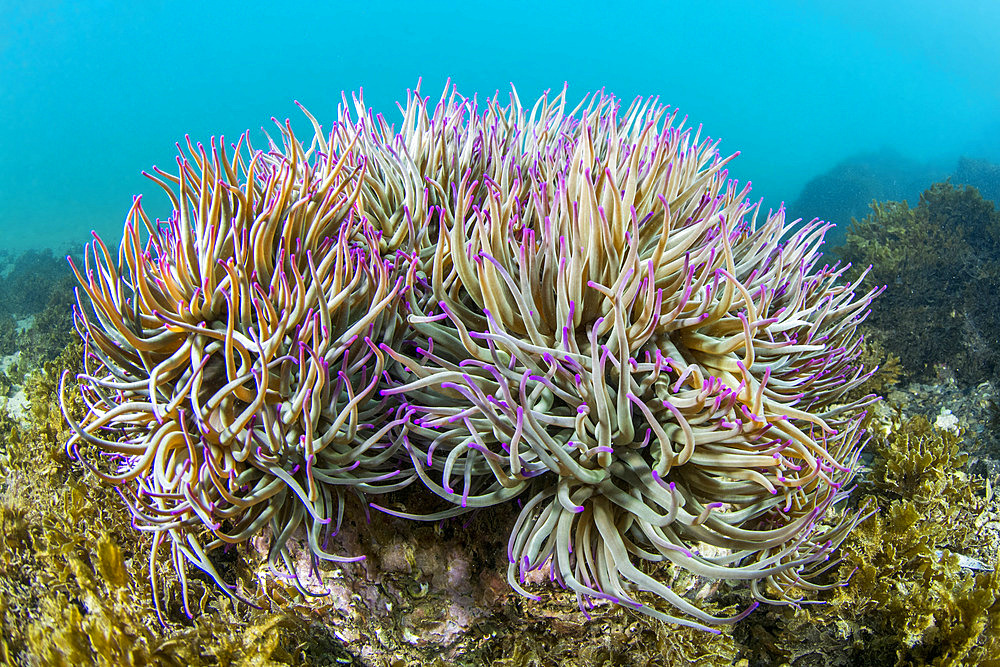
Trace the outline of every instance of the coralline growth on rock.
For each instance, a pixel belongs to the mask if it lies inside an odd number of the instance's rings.
[[[158,547],[166,542],[183,585],[189,563],[225,586],[209,554],[271,527],[271,564],[289,569],[287,539],[302,528],[314,558],[338,560],[335,537],[348,492],[364,499],[418,481],[444,504],[430,515],[372,505],[401,517],[436,520],[515,500],[521,509],[508,543],[510,585],[527,596],[527,573],[540,569],[577,595],[582,610],[603,599],[663,620],[699,627],[736,621],[761,601],[793,605],[833,563],[831,555],[865,511],[844,509],[864,437],[860,424],[872,396],[846,398],[868,375],[857,362],[861,340],[857,330],[875,293],[843,279],[846,267],[824,265],[819,250],[827,224],[786,225],[783,209],[762,218],[744,186],[727,179],[728,156],[652,98],[624,107],[603,92],[569,109],[563,92],[524,108],[514,92],[508,105],[445,93],[433,108],[417,89],[409,94],[399,130],[368,110],[360,97],[344,102],[329,133],[318,125],[307,149],[286,124],[266,148],[188,145],[176,172],[151,175],[170,195],[175,210],[166,221],[151,221],[136,198],[117,254],[96,237],[77,276],[83,288],[75,319],[85,346],[85,370],[75,379],[89,411],[74,427],[67,451],[121,491],[140,530],[152,532],[151,575]],[[669,587],[670,571],[749,581],[754,604],[732,617],[714,617]]]

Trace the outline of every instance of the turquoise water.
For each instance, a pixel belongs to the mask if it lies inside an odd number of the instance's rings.
[[[223,134],[229,139],[288,116],[304,132],[307,126],[292,100],[299,100],[328,125],[342,93],[364,87],[367,104],[396,119],[395,103],[422,77],[424,94],[437,96],[449,77],[463,94],[506,95],[512,82],[524,103],[568,81],[571,99],[602,87],[625,99],[655,94],[723,141],[722,150],[742,152],[731,173],[751,182],[767,208],[795,200],[807,182],[852,155],[889,149],[911,162],[949,173],[961,155],[1000,162],[1000,4],[968,1],[948,3],[917,1],[643,3],[621,2],[383,3],[211,2],[1,2],[0,39],[0,248],[82,246],[92,229],[116,239],[133,194],[148,192],[147,211],[166,217],[168,201],[139,173],[154,164],[172,167],[175,141]]]

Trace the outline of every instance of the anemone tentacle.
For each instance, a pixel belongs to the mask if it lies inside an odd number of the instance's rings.
[[[136,197],[116,256],[96,235],[77,274],[82,289],[75,321],[86,348],[85,371],[75,378],[90,413],[74,428],[67,450],[122,492],[139,529],[154,533],[153,552],[167,542],[184,591],[188,563],[224,584],[209,557],[213,550],[271,529],[270,565],[294,571],[287,543],[301,529],[314,560],[345,560],[328,543],[342,521],[347,493],[363,498],[414,483],[443,500],[445,508],[423,516],[370,503],[395,516],[436,520],[520,498],[525,500],[508,541],[509,584],[528,596],[527,573],[547,567],[552,580],[574,591],[584,612],[596,599],[610,601],[663,620],[700,627],[738,621],[758,603],[793,604],[830,565],[833,551],[867,511],[844,509],[866,435],[860,425],[873,396],[849,399],[870,374],[858,364],[861,325],[878,290],[843,281],[844,266],[822,264],[823,222],[787,223],[783,208],[767,214],[727,172],[732,156],[653,97],[624,106],[602,90],[571,108],[564,89],[525,108],[513,89],[508,103],[464,97],[449,85],[434,104],[417,89],[409,92],[398,128],[367,108],[361,95],[343,100],[329,133],[306,111],[315,133],[306,147],[284,122],[260,151],[244,135],[230,153],[221,140],[207,148],[187,141],[174,174],[156,168],[150,178],[165,190],[174,210],[167,220],[152,222]],[[669,578],[681,570],[712,579],[748,580],[754,603],[731,617],[714,616],[670,588]],[[678,610],[676,617],[639,600],[641,590]]]

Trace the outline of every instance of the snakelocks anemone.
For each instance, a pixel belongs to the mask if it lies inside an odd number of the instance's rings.
[[[364,168],[301,146],[286,127],[281,146],[272,143],[267,151],[251,150],[243,137],[230,157],[221,143],[210,151],[188,144],[190,158],[178,157],[179,173],[150,175],[167,193],[175,209],[168,221],[152,223],[136,197],[117,253],[112,254],[96,234],[78,278],[88,298],[75,309],[76,327],[85,344],[85,370],[78,378],[89,412],[81,424],[68,418],[75,433],[66,447],[100,477],[116,485],[131,510],[136,528],[154,533],[149,565],[157,604],[155,566],[158,547],[168,537],[187,609],[186,565],[194,564],[228,591],[207,553],[223,545],[243,542],[269,526],[271,567],[282,560],[294,576],[286,546],[291,535],[302,525],[313,557],[337,561],[351,559],[328,549],[342,521],[345,492],[380,492],[402,488],[413,476],[400,471],[394,454],[400,443],[389,434],[403,419],[378,392],[387,357],[378,346],[396,340],[401,331],[398,305],[406,270],[379,256],[375,230],[353,212]]]
[[[488,154],[484,170],[463,172],[436,208],[432,252],[422,254],[425,279],[406,293],[411,328],[405,350],[382,346],[407,371],[384,393],[399,397],[413,414],[403,434],[414,468],[426,486],[455,507],[423,519],[446,517],[524,496],[508,547],[510,585],[525,595],[525,574],[538,568],[577,594],[582,609],[596,599],[610,600],[664,620],[693,625],[734,621],[751,609],[727,619],[711,616],[671,589],[643,564],[662,563],[710,578],[749,580],[756,601],[795,603],[794,591],[818,587],[808,580],[831,566],[830,554],[860,518],[860,512],[830,512],[845,497],[858,465],[861,414],[872,397],[850,402],[843,397],[867,377],[855,363],[860,343],[856,330],[874,296],[840,280],[843,269],[820,264],[819,246],[827,226],[818,222],[789,230],[780,209],[758,225],[758,208],[727,174],[716,144],[675,123],[676,118],[652,100],[621,109],[613,97],[600,95],[570,114],[562,96],[541,99],[529,115],[516,102],[478,118],[467,101],[442,100],[432,119],[415,122],[431,144],[434,128],[459,126],[461,117],[471,119],[444,154]],[[636,600],[635,588],[659,596],[685,614],[673,617]],[[407,119],[427,107],[411,98]],[[506,146],[502,154],[489,154],[490,146]]]
[[[176,211],[166,223],[151,223],[136,199],[116,257],[97,238],[90,248],[76,321],[87,348],[87,371],[77,379],[90,410],[67,447],[128,500],[138,528],[154,533],[151,570],[158,546],[168,537],[181,582],[190,562],[224,585],[207,554],[223,544],[243,541],[269,525],[272,562],[292,569],[286,544],[294,531],[303,530],[314,558],[339,560],[328,541],[340,523],[347,490],[365,498],[419,480],[448,507],[425,516],[371,504],[396,516],[432,521],[515,500],[521,510],[508,539],[508,581],[516,591],[532,597],[525,575],[537,569],[576,594],[583,612],[601,599],[665,620],[696,627],[738,621],[760,602],[794,604],[835,561],[830,556],[865,511],[845,507],[864,439],[860,423],[873,397],[848,399],[869,374],[856,363],[861,340],[857,330],[877,292],[843,281],[844,268],[821,263],[825,223],[786,224],[783,209],[765,216],[725,169],[731,159],[652,98],[626,107],[602,92],[569,110],[564,91],[524,109],[519,100],[478,102],[447,90],[434,107],[416,90],[409,95],[398,130],[355,99],[345,100],[329,134],[318,126],[307,151],[287,127],[267,151],[191,148],[177,175],[156,172]],[[715,617],[669,586],[682,570],[713,580],[747,580],[755,603],[732,616]],[[666,614],[649,596],[673,605],[679,615]]]

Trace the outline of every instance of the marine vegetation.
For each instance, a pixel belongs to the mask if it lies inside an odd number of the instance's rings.
[[[838,592],[835,603],[855,618],[869,636],[882,636],[868,648],[874,654],[895,653],[899,664],[985,664],[987,659],[1000,660],[1000,577],[994,563],[985,563],[978,573],[962,568],[960,555],[988,560],[981,529],[986,501],[983,480],[963,470],[968,457],[960,451],[960,436],[936,429],[921,416],[898,423],[890,436],[878,439],[871,480],[880,502],[887,504],[887,511],[860,528],[845,552],[845,566],[858,568],[849,586]]]
[[[872,266],[871,279],[888,287],[868,322],[887,351],[901,358],[906,379],[928,380],[944,368],[969,385],[992,379],[1000,368],[1000,237],[1000,213],[972,187],[959,188],[943,182],[925,190],[915,208],[904,202],[874,203],[868,217],[852,226],[845,245],[837,250],[842,258],[853,263],[855,273],[860,274],[859,267]]]
[[[864,440],[861,422],[874,396],[848,397],[866,378],[857,330],[875,294],[821,259],[825,223],[786,224],[783,209],[764,216],[725,169],[731,158],[652,98],[626,107],[602,92],[570,110],[562,92],[524,108],[514,93],[508,106],[446,92],[434,108],[416,91],[410,94],[399,131],[367,110],[360,98],[345,103],[328,134],[310,115],[316,133],[306,148],[284,124],[278,141],[256,150],[245,135],[235,147],[188,145],[173,174],[160,170],[149,176],[169,194],[175,210],[163,221],[150,219],[136,197],[116,252],[96,236],[76,274],[82,288],[74,322],[84,346],[83,371],[63,377],[63,405],[83,399],[82,419],[67,408],[68,454],[121,493],[139,530],[153,535],[148,567],[155,591],[158,548],[167,544],[189,615],[187,566],[193,565],[235,597],[210,554],[267,533],[271,566],[296,578],[289,539],[304,533],[310,559],[343,561],[336,539],[349,494],[395,516],[433,521],[515,501],[519,512],[508,539],[508,583],[518,592],[537,599],[529,580],[545,577],[573,591],[584,615],[609,602],[657,619],[698,628],[743,619],[759,602],[795,606],[805,592],[837,584],[814,581],[836,565],[831,555],[868,510],[845,508]],[[741,611],[718,615],[673,590],[672,578],[682,575],[748,581],[752,602]],[[369,496],[399,490],[417,479],[441,504],[425,512],[428,495],[400,507]]]
[[[895,422],[889,435],[875,438],[875,458],[867,488],[884,510],[856,530],[845,544],[843,570],[852,573],[850,585],[834,591],[832,607],[817,610],[819,625],[836,618],[841,631],[854,645],[851,658],[858,664],[935,665],[1000,665],[1000,578],[994,561],[996,545],[986,544],[982,528],[987,500],[983,480],[964,471],[967,456],[960,451],[961,436],[937,429],[921,416]],[[986,561],[972,572],[962,561],[963,557]]]
[[[735,628],[739,655],[753,664],[813,665],[826,667],[873,666],[963,665],[985,667],[1000,665],[1000,577],[995,570],[1000,546],[1000,508],[985,479],[968,473],[966,448],[977,447],[966,435],[937,429],[921,416],[907,418],[886,410],[873,427],[871,468],[860,483],[863,502],[878,503],[877,514],[853,530],[840,547],[843,559],[836,576],[849,582],[821,593],[816,599],[825,603],[793,608],[772,608]]]
[[[18,366],[33,367],[55,358],[73,339],[71,311],[72,297],[72,276],[67,274],[64,259],[53,257],[51,250],[31,250],[12,257],[10,253],[0,252],[0,261],[7,259],[6,263],[0,265],[0,356],[18,355]]]
[[[88,472],[82,476],[65,454],[63,444],[70,434],[59,409],[58,384],[63,369],[80,370],[81,348],[79,341],[66,348],[59,357],[28,373],[25,384],[31,407],[24,422],[14,421],[0,408],[0,660],[2,665],[103,666],[174,665],[181,667],[200,665],[261,666],[320,664],[319,653],[324,660],[349,657],[326,630],[290,613],[260,609],[267,601],[247,574],[239,570],[245,592],[258,606],[233,605],[223,593],[198,581],[191,583],[202,613],[184,625],[167,630],[154,622],[154,602],[142,558],[135,557],[148,547],[142,534],[130,529],[130,515],[111,487],[97,484]],[[79,417],[86,406],[74,399],[63,407]]]
[[[24,317],[42,311],[50,301],[52,294],[57,291],[68,292],[73,280],[66,274],[64,257],[55,255],[50,248],[41,250],[29,250],[15,255],[9,251],[0,251],[0,316],[9,315]]]

